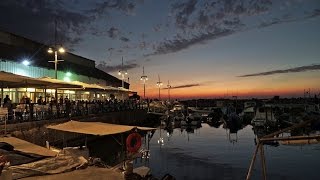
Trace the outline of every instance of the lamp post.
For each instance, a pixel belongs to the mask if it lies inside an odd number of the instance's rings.
[[[52,54],[53,52],[54,54],[54,61],[47,61],[53,63],[55,64],[55,79],[58,79],[57,68],[58,63],[63,61],[65,60],[58,60],[58,52],[62,54],[66,51],[65,50],[63,47],[58,47],[60,48],[50,48],[48,49],[48,53]],[[57,102],[57,89],[55,89],[55,96]]]
[[[167,84],[168,92],[168,100],[170,103],[170,90],[172,86],[171,87],[170,83],[168,79],[168,86]]]
[[[122,82],[122,88],[124,88],[124,83],[125,75],[129,74],[127,73],[128,72],[124,70],[123,65],[123,58],[122,56],[122,61],[121,70],[119,70],[118,75],[121,76]],[[121,93],[122,95],[121,94],[122,98],[123,100],[124,98],[123,97],[123,93]]]
[[[143,73],[140,80],[143,81],[144,89],[144,100],[145,98],[145,84],[148,79],[148,78],[145,74],[144,69],[144,65],[143,68]]]
[[[160,76],[158,74],[158,80],[157,84],[159,91],[159,102],[160,100],[160,89],[163,84],[160,80]]]
[[[121,76],[122,82],[122,88],[124,88],[124,81],[125,75],[129,74],[125,71],[124,72],[123,65],[123,58],[122,56],[122,61],[121,70],[119,70],[118,75]]]
[[[65,51],[63,47],[59,47],[61,48],[55,49],[50,48],[48,49],[48,53],[50,53],[50,54],[54,52],[54,57],[55,57],[54,61],[49,61],[47,62],[51,62],[55,64],[55,79],[58,79],[57,74],[57,68],[58,62],[61,62],[65,60],[58,60],[58,52],[62,54],[65,52]]]

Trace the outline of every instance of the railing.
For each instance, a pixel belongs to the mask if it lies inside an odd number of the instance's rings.
[[[141,109],[146,109],[141,103],[137,102],[133,102],[123,102],[107,103],[103,102],[85,103],[77,103],[73,102],[64,104],[48,104],[44,105],[32,104],[19,104],[14,107],[4,108],[0,108],[0,124],[10,124],[22,122],[36,121],[45,120],[54,120],[60,118],[67,118],[83,116],[87,116],[91,114],[101,114],[111,112],[116,112],[132,110]]]

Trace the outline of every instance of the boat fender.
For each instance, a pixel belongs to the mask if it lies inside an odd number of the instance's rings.
[[[127,151],[132,152],[138,152],[138,151],[141,146],[141,136],[137,133],[132,133],[127,137],[126,142]]]

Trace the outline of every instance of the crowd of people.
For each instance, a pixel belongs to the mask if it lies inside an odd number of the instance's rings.
[[[22,97],[19,104],[13,104],[7,94],[3,101],[3,107],[8,109],[8,120],[15,121],[37,120],[48,119],[53,119],[67,117],[82,116],[92,114],[104,113],[111,112],[124,111],[137,109],[141,109],[143,108],[141,104],[138,100],[119,100],[115,99],[105,100],[71,100],[67,97],[60,96],[58,100],[53,97],[47,102],[43,100],[45,99],[41,96],[38,98],[36,103],[32,103],[30,99],[26,96]]]

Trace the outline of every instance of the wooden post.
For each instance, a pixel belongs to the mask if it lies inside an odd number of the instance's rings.
[[[261,144],[259,143],[256,147],[253,157],[251,161],[247,175],[246,180],[250,180],[251,176],[255,161],[257,153],[258,153],[259,148]]]
[[[44,91],[44,95],[45,99],[43,100],[47,103],[45,104],[48,104],[47,99],[47,93],[46,92],[47,88],[45,87]]]
[[[1,102],[3,102],[3,98],[4,100],[3,95],[3,82],[1,85],[1,95],[0,108],[1,106]]]
[[[8,136],[7,135],[7,120],[8,114],[7,117],[4,118],[5,120],[4,124],[5,122],[5,132],[4,137]]]
[[[264,148],[263,143],[260,147],[260,154],[262,166],[263,174],[263,179],[266,180],[267,178],[266,171],[266,167],[264,153]]]

